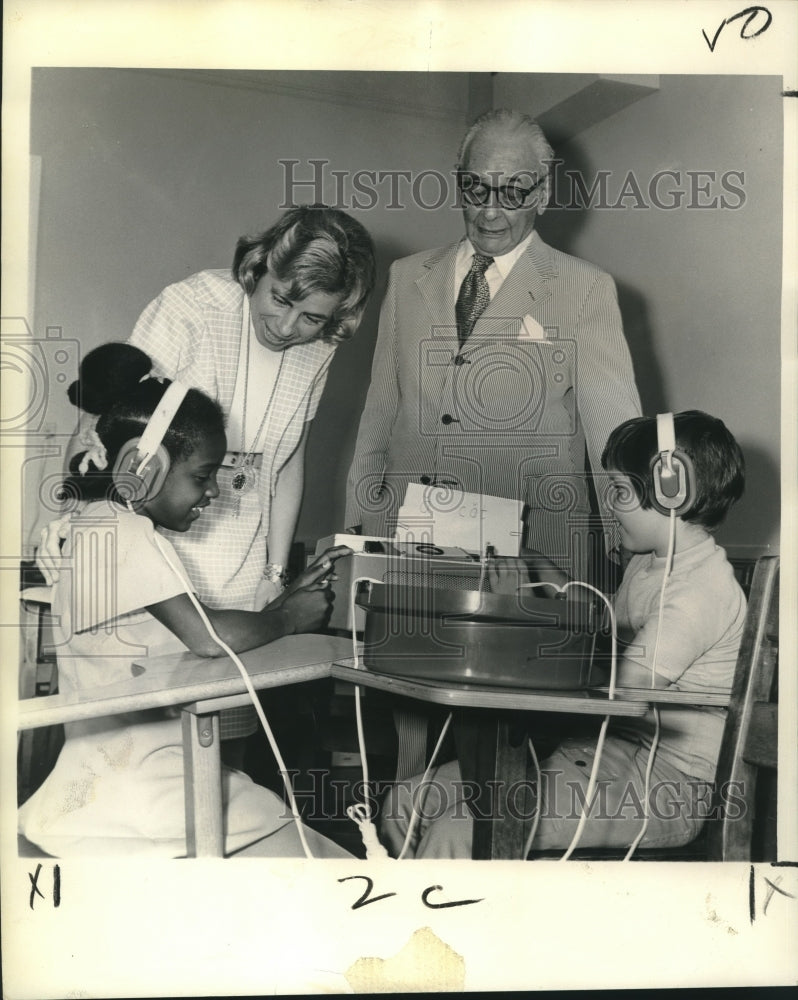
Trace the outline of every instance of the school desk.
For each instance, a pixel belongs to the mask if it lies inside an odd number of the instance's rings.
[[[289,636],[240,655],[256,691],[329,677],[440,705],[449,706],[458,712],[456,724],[458,751],[466,775],[485,789],[495,780],[502,789],[527,778],[525,739],[516,746],[507,712],[544,712],[635,717],[644,715],[651,703],[686,704],[727,704],[720,696],[645,689],[616,689],[616,697],[610,701],[605,690],[544,691],[404,679],[353,667],[351,639],[322,635]],[[251,703],[242,678],[233,661],[226,657],[208,659],[185,653],[150,658],[133,667],[137,674],[121,684],[111,685],[81,697],[51,696],[20,700],[18,710],[18,729],[26,729],[150,708],[180,706],[182,711],[186,789],[187,843],[189,856],[219,857],[223,854],[221,771],[218,715],[221,710]],[[520,858],[529,821],[509,814],[475,822],[474,859]]]
[[[223,853],[222,826],[223,819],[218,711],[251,703],[243,679],[230,657],[204,658],[186,652],[151,658],[133,666],[135,675],[128,681],[105,687],[77,698],[58,695],[20,700],[18,708],[18,729],[27,729],[151,708],[181,706],[185,763],[187,835],[188,856],[221,857]],[[276,640],[269,645],[239,654],[256,690],[282,686],[329,677],[332,663],[351,652],[351,640],[321,635],[295,635]]]
[[[534,814],[528,765],[526,728],[523,724],[524,713],[564,713],[575,715],[642,717],[654,704],[727,706],[729,699],[724,695],[641,688],[616,688],[615,697],[610,700],[607,688],[561,691],[503,687],[403,678],[354,666],[352,658],[333,664],[332,675],[337,679],[452,709],[456,748],[463,781],[474,781],[480,792],[471,802],[475,821],[471,855],[474,860],[500,859],[515,860],[521,859]]]

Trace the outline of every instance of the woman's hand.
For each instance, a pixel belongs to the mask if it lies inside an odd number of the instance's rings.
[[[259,611],[280,597],[284,590],[284,586],[281,580],[273,581],[263,577],[257,585],[254,601],[254,610]]]
[[[68,533],[70,521],[70,514],[65,514],[60,518],[52,520],[42,528],[35,559],[37,566],[42,573],[48,585],[52,585],[59,579],[62,562],[61,551],[61,545]]]

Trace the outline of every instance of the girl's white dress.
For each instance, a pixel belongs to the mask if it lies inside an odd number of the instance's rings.
[[[66,727],[66,741],[52,773],[19,811],[19,832],[54,856],[123,854],[175,857],[186,855],[181,722],[175,711],[156,709],[70,723]],[[64,547],[64,565],[53,596],[60,694],[90,698],[100,688],[131,681],[133,663],[152,655],[186,650],[181,641],[144,609],[186,591],[185,585],[169,567],[156,545],[154,524],[148,518],[105,503],[91,503],[74,522]],[[239,771],[223,769],[226,854],[294,823],[282,800]],[[171,560],[184,572],[170,541],[159,537]]]

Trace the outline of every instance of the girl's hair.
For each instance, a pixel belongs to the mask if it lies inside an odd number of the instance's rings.
[[[745,475],[744,457],[736,440],[720,419],[698,410],[691,410],[675,414],[674,423],[677,448],[691,459],[695,474],[695,499],[689,510],[681,516],[682,520],[700,525],[709,530],[721,524],[730,508],[743,494]],[[652,508],[653,480],[650,463],[659,454],[656,417],[639,417],[624,422],[612,431],[602,455],[602,466],[608,470],[616,470],[628,476],[643,509]]]
[[[170,384],[170,380],[151,377],[152,361],[146,353],[126,343],[108,343],[89,352],[81,362],[78,379],[66,390],[70,401],[81,409],[97,417],[95,431],[106,451],[107,467],[100,471],[89,458],[88,472],[80,475],[78,468],[86,452],[77,453],[70,462],[70,474],[62,485],[65,496],[86,499],[119,499],[113,486],[112,471],[120,450],[131,439],[141,436],[147,423]],[[199,390],[191,387],[186,394],[162,441],[171,461],[187,458],[205,437],[224,433],[224,414],[218,403]]]
[[[372,240],[365,228],[344,211],[315,205],[289,209],[272,227],[257,235],[240,237],[236,246],[232,274],[248,295],[252,294],[259,281],[268,270],[279,281],[288,284],[288,298],[301,299],[314,292],[342,295],[342,300],[319,337],[327,343],[338,343],[351,338],[359,324],[375,281],[375,254]]]

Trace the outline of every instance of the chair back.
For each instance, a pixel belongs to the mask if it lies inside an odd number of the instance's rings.
[[[38,585],[24,588],[20,593],[21,652],[19,676],[19,698],[28,699],[54,694],[58,687],[57,664],[53,648],[50,610],[52,587]],[[18,737],[17,766],[17,793],[19,805],[25,802],[41,785],[53,768],[65,739],[64,725],[59,724],[41,729],[20,730]]]
[[[779,609],[779,556],[759,557],[754,568],[748,601],[748,608],[734,678],[717,768],[711,815],[718,817],[706,823],[706,844],[708,861],[752,861],[752,846],[757,798],[757,780],[761,768],[777,769],[777,719],[776,682],[778,655]]]

